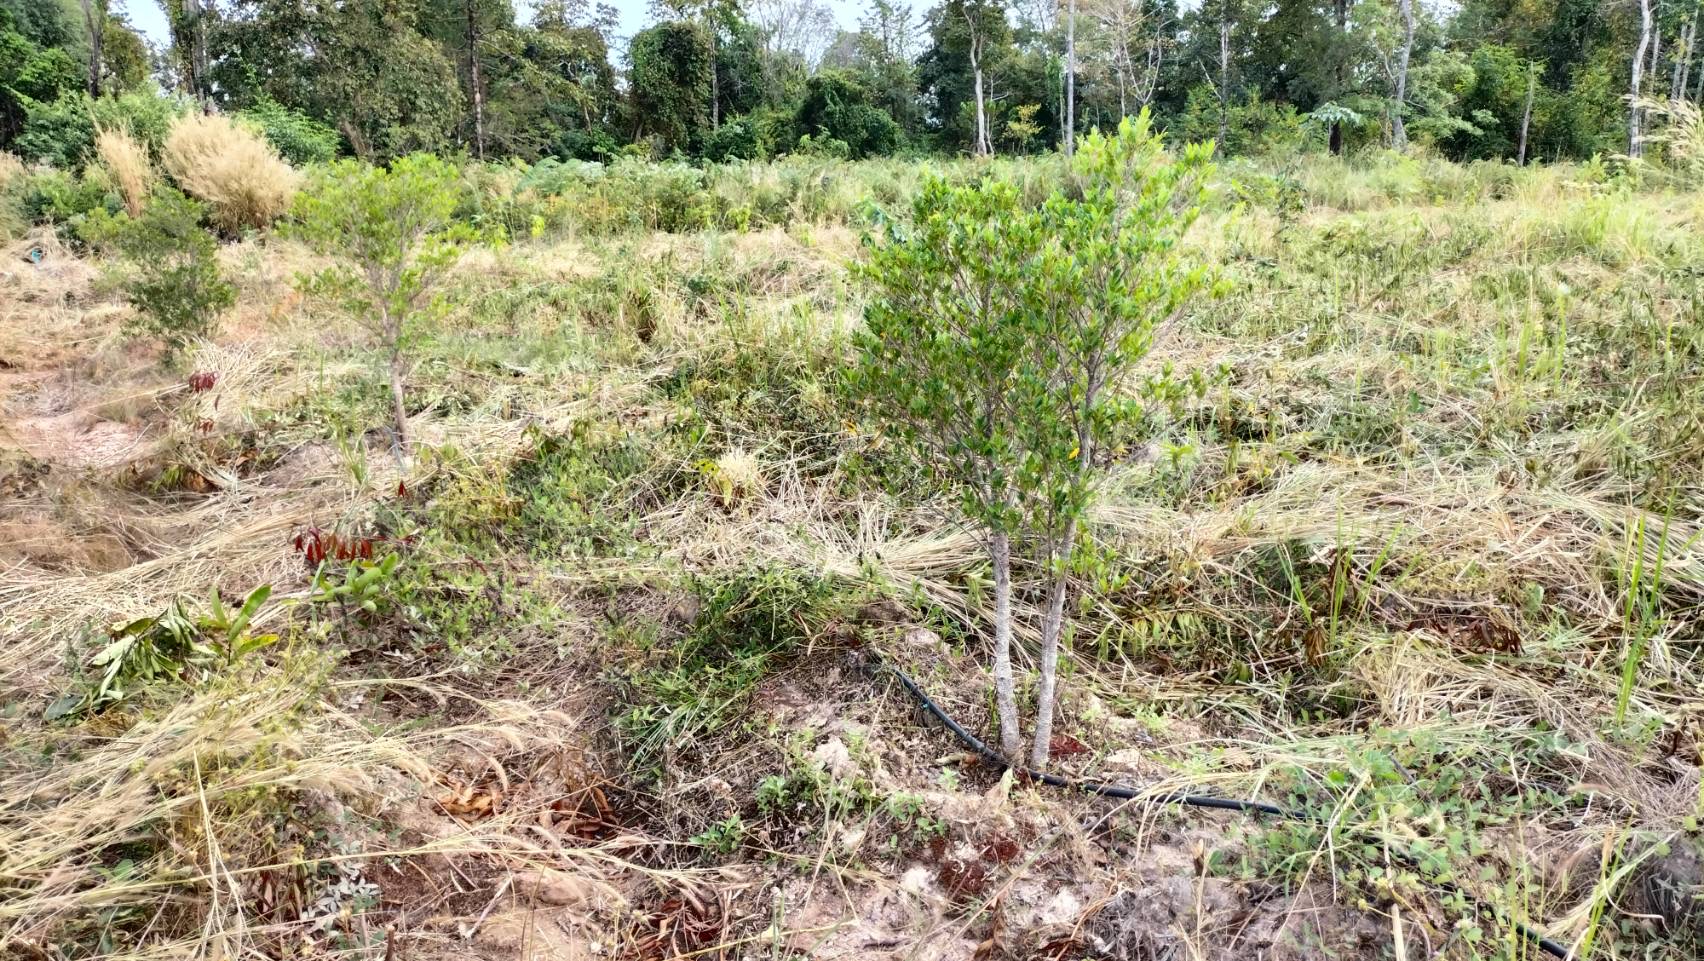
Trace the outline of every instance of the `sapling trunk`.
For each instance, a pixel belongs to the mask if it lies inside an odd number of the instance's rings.
[[[400,331],[393,329],[388,321],[386,326],[389,343],[389,382],[393,405],[393,412],[398,461],[406,469],[409,464],[409,442],[405,396],[405,367],[402,352]]]
[[[1075,521],[1067,521],[1054,561],[1057,567],[1050,589],[1048,607],[1043,621],[1040,658],[1040,673],[1036,722],[1029,766],[1036,771],[1046,770],[1050,757],[1057,679],[1057,668],[1065,599],[1068,588],[1067,569],[1074,539]]]
[[[992,536],[990,551],[993,568],[995,603],[995,646],[994,669],[996,708],[999,719],[1001,752],[1009,761],[1017,763],[1021,749],[1016,700],[1011,658],[1012,633],[1011,619],[1010,541],[1007,533],[997,532]]]
[[[1068,588],[1068,572],[1077,530],[1077,516],[1072,514],[1066,516],[1054,546],[1052,560],[1056,566],[1043,625],[1037,716],[1030,767],[1038,771],[1046,770],[1050,758],[1057,680],[1057,667],[1065,601]],[[1078,431],[1078,457],[1075,470],[1079,485],[1087,482],[1094,455],[1094,439],[1090,427],[1090,413],[1098,397],[1101,385],[1098,377],[1091,374],[1081,413],[1082,419]]]

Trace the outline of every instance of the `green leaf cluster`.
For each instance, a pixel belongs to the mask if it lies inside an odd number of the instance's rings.
[[[428,154],[411,154],[383,168],[347,159],[321,167],[295,201],[291,233],[317,250],[338,259],[333,265],[303,279],[308,290],[334,299],[388,339],[400,334],[403,323],[420,311],[439,306],[427,300],[435,284],[473,240],[473,229],[453,218],[460,199],[460,174],[453,164]]]
[[[129,267],[122,284],[127,299],[139,312],[129,325],[131,332],[160,339],[170,360],[192,341],[213,335],[220,315],[235,304],[237,291],[219,266],[216,243],[203,226],[204,206],[173,189],[156,189],[143,213],[134,219],[122,213],[112,217],[97,209],[80,229],[81,236],[97,245],[111,245],[120,253]]]
[[[908,223],[889,221],[856,274],[873,291],[848,384],[886,435],[917,459],[956,500],[969,520],[994,532],[1051,536],[1079,518],[1088,505],[1097,467],[1104,464],[1122,427],[1139,411],[1132,381],[1136,366],[1148,353],[1154,328],[1206,285],[1207,273],[1178,253],[1177,244],[1199,212],[1210,164],[1208,150],[1197,145],[1170,156],[1145,116],[1125,121],[1113,136],[1095,134],[1081,140],[1067,184],[1039,205],[1026,206],[1017,185],[992,177],[965,186],[930,177],[918,194]]]
[[[87,690],[70,694],[52,703],[45,714],[50,721],[90,710],[97,710],[124,699],[139,686],[152,681],[174,678],[227,666],[277,641],[276,634],[253,634],[248,629],[253,618],[271,595],[271,586],[263,585],[252,590],[237,608],[228,608],[214,589],[205,612],[193,612],[182,598],[172,602],[162,613],[113,626],[110,641],[89,663],[101,672]]]

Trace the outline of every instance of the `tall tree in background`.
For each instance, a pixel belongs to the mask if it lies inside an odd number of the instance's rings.
[[[1228,142],[1228,129],[1230,90],[1230,47],[1232,23],[1230,0],[1220,0],[1220,8],[1218,36],[1218,81],[1215,87],[1219,108],[1219,122],[1216,143],[1221,151]]]
[[[13,5],[0,1],[0,149],[8,149],[23,130],[31,103],[50,103],[67,94],[76,94],[87,88],[86,61],[68,51],[76,42],[75,24],[56,6],[44,5],[45,9],[32,9],[32,4]]]
[[[464,102],[469,105],[464,136],[477,158],[484,159],[487,143],[487,119],[490,79],[487,75],[497,50],[510,46],[505,40],[519,30],[510,0],[423,0],[420,22],[422,31],[441,45],[447,58],[455,64]]]
[[[479,64],[479,28],[475,0],[463,0],[466,27],[465,36],[467,48],[466,62],[469,75],[469,86],[473,108],[474,138],[477,159],[485,160],[484,94]]]
[[[209,35],[214,91],[223,106],[241,108],[268,98],[334,124],[360,158],[381,161],[416,151],[447,152],[454,143],[464,104],[454,65],[440,45],[421,32],[421,0],[234,0]]]
[[[992,142],[989,134],[986,98],[986,79],[984,69],[986,61],[989,26],[979,12],[960,0],[957,11],[965,25],[967,41],[966,49],[973,80],[973,92],[975,116],[975,154],[985,156],[992,153]]]
[[[108,0],[79,0],[87,32],[88,52],[88,68],[87,83],[90,96],[99,97],[102,92],[102,78],[104,73],[103,40],[109,18],[108,11]]]
[[[1211,30],[1212,47],[1201,65],[1202,74],[1213,95],[1216,115],[1215,147],[1221,156],[1230,150],[1230,112],[1233,95],[1233,69],[1236,65],[1233,55],[1233,35],[1240,28],[1239,20],[1243,14],[1242,6],[1235,0],[1210,0],[1200,7],[1197,13],[1197,24],[1203,36],[1198,43],[1198,47],[1205,47],[1207,40],[1206,33]]]
[[[910,6],[887,0],[872,0],[860,19],[860,27],[852,52],[854,59],[847,66],[856,73],[878,102],[908,135],[918,133],[920,121],[916,72],[914,65],[918,50],[918,28]]]
[[[1342,40],[1348,33],[1351,0],[1333,0],[1334,10],[1334,21],[1339,40],[1334,65],[1336,88],[1340,95],[1347,87],[1349,63],[1349,58]],[[1335,117],[1330,123],[1329,138],[1329,147],[1332,154],[1341,155],[1344,148],[1344,136],[1342,120]]]
[[[1517,165],[1525,166],[1526,162],[1531,118],[1539,70],[1537,63],[1529,63],[1527,73],[1527,85],[1522,114],[1516,159]]]
[[[655,136],[664,149],[690,150],[711,127],[711,107],[714,92],[715,54],[708,30],[700,21],[678,20],[658,24],[636,34],[630,45],[630,85],[635,103],[635,137]]]
[[[833,12],[819,0],[747,0],[744,14],[758,30],[762,40],[766,63],[780,60],[789,55],[798,56],[809,69],[814,70],[820,65],[823,55],[836,37],[837,27]]]
[[[941,132],[981,156],[992,152],[988,104],[990,76],[1011,53],[1011,28],[1004,5],[996,0],[946,0],[929,13],[928,24],[931,43],[918,62],[919,80],[923,92],[933,100],[934,123]],[[960,136],[968,121],[968,136]]]
[[[1077,0],[1067,0],[1065,72],[1065,98],[1064,127],[1062,140],[1065,156],[1073,155],[1076,125],[1075,112],[1077,63],[1076,58],[1076,36]]]
[[[715,66],[719,56],[719,40],[722,33],[742,17],[738,0],[652,0],[653,15],[664,20],[691,20],[701,24],[709,43],[711,67],[709,77],[709,123],[712,130],[719,126],[721,118],[720,109],[721,94],[719,76]]]
[[[1413,7],[1414,0],[1398,0],[1399,14],[1402,22],[1403,38],[1398,58],[1391,120],[1393,145],[1400,151],[1406,147],[1408,139],[1404,115],[1406,108],[1408,77],[1415,36],[1415,17]]]
[[[1654,25],[1653,21],[1652,0],[1638,0],[1640,18],[1638,40],[1631,63],[1628,103],[1628,156],[1635,158],[1643,157],[1642,110],[1640,103],[1643,77],[1646,65],[1646,54],[1652,40]]]
[[[1157,91],[1165,60],[1167,38],[1164,31],[1165,10],[1144,0],[1083,0],[1083,11],[1093,28],[1080,44],[1080,64],[1100,63],[1112,74],[1110,86],[1116,89],[1118,119],[1130,115],[1149,105]]]
[[[163,0],[172,42],[172,49],[180,75],[181,86],[187,95],[204,103],[210,101],[209,73],[210,69],[207,36],[208,18],[214,14],[209,0]]]
[[[1695,6],[1688,22],[1682,26],[1678,48],[1673,55],[1672,71],[1669,96],[1671,100],[1685,99],[1686,93],[1686,84],[1694,52],[1698,19],[1698,11]]]

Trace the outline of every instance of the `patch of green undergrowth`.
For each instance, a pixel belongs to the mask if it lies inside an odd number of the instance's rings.
[[[724,575],[690,578],[687,585],[699,607],[690,627],[677,640],[643,642],[640,662],[624,672],[623,682],[630,692],[628,704],[615,718],[615,727],[631,769],[654,774],[679,751],[697,746],[743,720],[749,700],[758,683],[786,663],[820,628],[840,605],[840,596],[833,582],[799,572],[761,568]]]

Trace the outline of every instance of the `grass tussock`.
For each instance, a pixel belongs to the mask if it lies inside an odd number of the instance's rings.
[[[23,176],[27,169],[22,160],[15,155],[5,151],[0,151],[0,190],[3,190],[15,180]]]
[[[162,147],[162,161],[168,173],[185,192],[207,204],[212,218],[221,229],[230,233],[265,227],[286,212],[298,186],[299,176],[262,136],[225,116],[190,113],[175,121]]]
[[[95,140],[96,152],[120,194],[127,212],[133,217],[140,216],[157,176],[146,147],[124,129],[99,130]]]
[[[509,701],[475,705],[465,719],[422,731],[363,720],[358,707],[369,691],[385,691],[385,681],[333,682],[325,656],[298,651],[283,656],[276,667],[225,679],[187,697],[137,714],[106,715],[52,739],[53,745],[78,745],[78,764],[54,765],[36,750],[47,742],[19,743],[0,767],[0,943],[28,956],[56,945],[97,939],[110,954],[190,952],[212,940],[232,956],[272,955],[294,941],[384,950],[383,933],[351,924],[350,914],[407,882],[401,864],[458,860],[512,873],[570,868],[588,885],[621,859],[594,848],[568,853],[515,832],[512,817],[489,819],[458,829],[421,834],[419,805],[457,796],[458,785],[484,782],[494,770],[461,765],[446,748],[470,745],[477,759],[524,758],[575,726],[572,718]],[[468,705],[453,689],[413,681],[404,688],[418,696]],[[372,825],[397,818],[415,828],[387,836]]]

